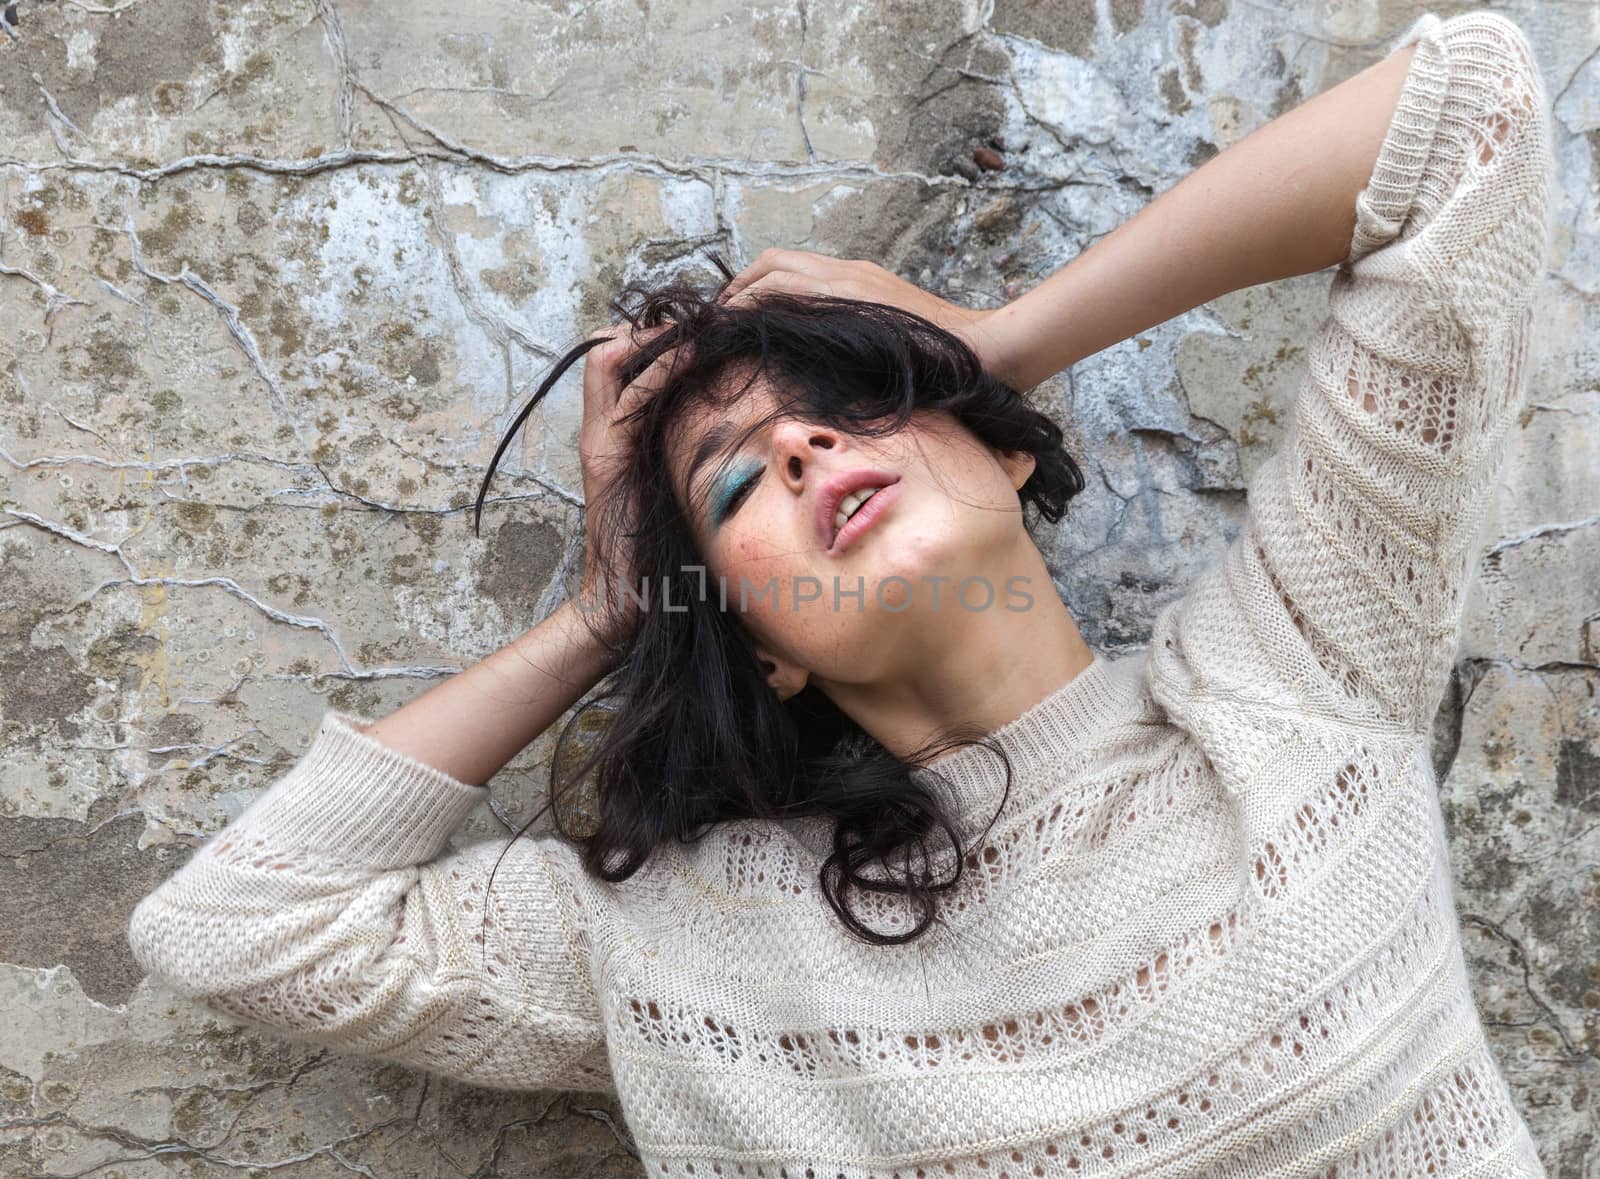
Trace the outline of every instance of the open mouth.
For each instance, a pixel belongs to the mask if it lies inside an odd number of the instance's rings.
[[[835,553],[842,551],[864,532],[887,510],[900,492],[899,481],[877,488],[866,488],[846,496],[834,518],[835,532],[829,551]]]
[[[842,500],[839,509],[834,518],[835,532],[835,537],[853,515],[874,495],[883,489],[878,487],[870,487],[860,491],[851,493]]]
[[[814,506],[816,537],[824,549],[831,551],[838,548],[840,539],[853,533],[870,520],[887,502],[885,496],[900,480],[900,475],[892,470],[862,467],[838,474],[826,480],[819,490]]]

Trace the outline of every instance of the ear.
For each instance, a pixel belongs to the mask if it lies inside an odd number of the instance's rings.
[[[807,670],[758,644],[755,649],[766,676],[767,683],[774,688],[781,700],[786,701],[805,687],[809,680],[809,674]]]
[[[996,457],[1009,476],[1014,489],[1019,490],[1032,474],[1037,465],[1036,456],[1025,451],[996,451]]]

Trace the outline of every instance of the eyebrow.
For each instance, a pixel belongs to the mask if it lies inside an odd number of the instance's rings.
[[[686,492],[692,492],[696,472],[706,462],[711,459],[729,440],[736,429],[732,423],[725,420],[713,426],[703,435],[692,456],[685,478]]]

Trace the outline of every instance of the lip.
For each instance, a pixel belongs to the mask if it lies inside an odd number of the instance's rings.
[[[832,552],[840,551],[850,543],[894,497],[892,493],[885,498],[887,490],[899,482],[900,476],[896,473],[880,469],[863,468],[843,473],[825,482],[819,490],[815,517],[817,534],[825,550]],[[851,493],[869,487],[881,489],[846,524],[835,537],[833,523],[843,499]]]

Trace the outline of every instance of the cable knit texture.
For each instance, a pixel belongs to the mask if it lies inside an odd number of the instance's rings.
[[[951,796],[973,850],[936,926],[910,947],[867,947],[846,934],[819,891],[817,870],[830,836],[822,823],[724,823],[694,845],[667,844],[633,879],[613,886],[586,877],[572,848],[553,836],[451,846],[452,835],[485,794],[375,741],[364,718],[330,710],[306,756],[135,909],[130,945],[156,981],[227,1016],[299,1040],[395,1061],[490,1088],[583,1088],[617,1095],[650,1176],[877,1177],[1179,1176],[1543,1176],[1534,1145],[1487,1047],[1466,974],[1427,736],[1448,677],[1481,526],[1523,392],[1533,290],[1546,262],[1551,153],[1545,82],[1518,27],[1485,11],[1421,19],[1391,47],[1418,46],[1309,356],[1289,433],[1249,486],[1247,520],[1222,559],[1159,615],[1147,651],[1093,665],[996,733],[1016,769],[1003,815],[979,842],[1006,783],[1000,764],[982,748],[959,749],[916,777]],[[889,896],[860,900],[870,925],[906,929],[913,916]]]

